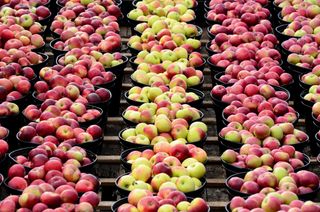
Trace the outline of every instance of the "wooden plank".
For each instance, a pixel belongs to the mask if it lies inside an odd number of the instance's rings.
[[[225,185],[225,179],[207,179],[207,187],[212,188],[223,188]],[[116,178],[100,178],[102,188],[103,187],[111,187],[115,186],[115,184]]]
[[[100,163],[115,164],[119,164],[120,162],[120,156],[118,155],[100,155],[98,156],[97,157],[97,162]],[[207,164],[221,164],[221,161],[219,156],[209,156],[207,162]],[[310,158],[310,163],[314,165],[318,163],[316,159],[316,158],[312,157],[314,158]]]
[[[228,202],[216,201],[210,201],[212,202],[208,202],[208,204],[210,207],[211,211],[224,211],[225,204],[226,206]],[[107,211],[111,210],[111,207],[114,202],[110,201],[101,201],[98,207],[98,210]]]

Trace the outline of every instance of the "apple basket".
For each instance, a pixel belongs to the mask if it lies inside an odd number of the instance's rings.
[[[139,82],[134,79],[133,78],[131,74],[130,79],[131,81],[134,86],[143,87],[147,86],[151,86],[152,85],[144,84]],[[197,85],[187,87],[189,88],[201,90],[203,86],[204,82],[204,78],[203,76],[199,84]]]
[[[125,140],[122,136],[122,133],[126,130],[131,128],[124,128],[118,133],[118,137],[121,145],[124,150],[136,148],[141,148],[143,147],[152,149],[153,147],[153,145],[149,145],[133,143]],[[206,142],[207,136],[207,134],[201,141],[190,143],[186,143],[188,144],[192,144],[198,147],[203,147],[205,142]]]
[[[86,105],[86,108],[87,110],[92,109],[98,110],[100,112],[100,116],[95,118],[95,119],[90,120],[83,122],[78,120],[80,127],[86,128],[90,126],[95,124],[100,126],[103,123],[104,119],[104,111],[99,107],[91,105]],[[22,117],[23,115],[24,122],[26,125],[31,122],[37,122],[37,120],[31,120],[27,118],[24,114],[25,111],[22,111]],[[37,105],[37,108],[40,108],[41,105]]]
[[[278,11],[277,17],[277,21],[279,25],[290,24],[290,22],[283,20],[283,18],[280,11],[279,13]]]
[[[133,70],[137,70],[139,64],[138,64],[134,62],[137,57],[138,56],[132,56],[129,60],[129,62]],[[203,71],[205,67],[206,62],[204,59],[204,62],[199,66],[193,67],[197,70]]]
[[[279,46],[279,48],[280,52],[283,57],[283,59],[287,58],[287,56],[291,54],[292,53],[294,53],[290,51],[285,48],[284,47],[282,42]]]
[[[226,72],[221,72],[215,73],[211,72],[211,76],[213,84],[219,85],[223,85],[224,87],[228,87],[233,85],[235,83],[226,83],[220,80],[220,77],[226,74],[224,73]],[[292,82],[291,82],[288,84],[277,86],[279,87],[287,89],[288,91],[292,91],[293,87],[294,89],[295,83],[294,85],[295,81],[293,78]]]
[[[202,28],[196,25],[195,25],[197,29],[197,33],[198,32],[196,36],[188,37],[186,38],[193,38],[199,40],[200,40],[203,34],[203,32]],[[134,34],[140,36],[142,35],[141,31],[140,33],[135,27],[134,30]],[[137,54],[140,52],[136,50]],[[202,49],[198,49],[199,51]]]
[[[276,27],[274,32],[276,36],[279,40],[281,43],[291,38],[297,38],[297,39],[300,37],[292,36],[291,36],[283,34],[283,32],[287,27],[288,25],[286,24],[282,24],[284,25],[280,25]]]
[[[224,127],[228,125],[230,122],[226,119],[228,119],[227,115],[223,112],[222,113],[222,120],[223,118],[222,122],[224,126]],[[292,122],[291,123],[295,126],[297,125],[300,115],[297,111],[295,113],[297,118]]]
[[[217,53],[218,52],[213,51],[210,47],[211,45],[211,41],[210,41],[206,43],[205,48],[209,56],[210,56]]]
[[[54,44],[59,41],[61,41],[61,39],[59,38],[55,38],[57,39],[53,39],[49,44],[50,50],[53,52],[54,56],[54,60],[56,60],[58,56],[63,55],[64,55],[69,51],[61,50],[54,48]]]
[[[147,149],[151,149],[151,150],[154,148],[146,146],[144,147],[143,147],[128,149],[126,150],[121,152],[120,157],[121,164],[125,171],[126,172],[132,171],[131,170],[131,163],[128,163],[126,158],[129,154],[130,153],[133,151],[142,151]]]
[[[74,146],[78,146],[83,148],[87,150],[89,150],[95,153],[99,153],[101,151],[101,147],[103,142],[104,137],[102,135],[101,137],[88,142],[80,143],[82,144],[73,143],[70,145]],[[33,148],[40,145],[39,143],[33,143],[29,141],[24,141],[19,138],[19,131],[16,135],[16,139],[18,143],[18,145],[22,148],[29,147],[33,147]]]
[[[242,191],[236,190],[230,187],[228,183],[230,179],[234,177],[238,177],[242,179],[243,179],[247,172],[241,172],[243,173],[238,173],[230,176],[226,179],[225,183],[225,187],[226,185],[229,197],[230,200],[233,197],[238,196],[246,198],[250,196],[250,194],[241,192]],[[318,193],[320,189],[320,186],[319,186],[311,192],[309,193],[301,194],[297,194],[300,200],[312,200],[316,198]],[[278,190],[276,189],[275,189],[276,191]]]
[[[43,61],[37,64],[27,66],[31,68],[32,68],[37,76],[38,76],[40,71],[43,67],[47,66],[47,65],[49,61],[49,56],[43,53],[39,52],[37,54],[41,55],[43,59]]]
[[[224,74],[225,70],[225,67],[218,66],[210,62],[210,57],[208,57],[206,63],[207,61],[207,63],[209,66],[210,71],[211,75],[213,75],[219,72],[223,72]]]
[[[300,89],[300,94],[302,90],[304,90],[308,89],[313,85],[306,84],[306,83],[302,81],[302,77],[306,74],[304,73],[303,73],[299,75],[299,86],[303,89]]]
[[[208,12],[209,10],[204,14],[204,17],[205,21],[208,26],[213,26],[211,25],[217,24],[222,25],[222,22],[215,21],[210,19],[208,19],[207,14],[208,16]],[[208,33],[209,38],[212,39],[215,37],[214,35],[210,33],[210,34]],[[207,28],[210,29],[210,27]]]
[[[87,157],[92,161],[92,162],[86,165],[80,166],[79,169],[82,172],[92,173],[94,171],[94,167],[96,163],[97,159],[97,155],[92,152],[88,150],[86,150]],[[31,147],[26,147],[28,148],[23,148],[12,151],[9,155],[10,162],[11,162],[14,164],[19,164],[17,160],[16,161],[17,156],[23,156],[28,157],[29,152],[33,149],[35,148]],[[29,172],[32,168],[27,166],[23,165],[26,171]]]
[[[185,91],[188,92],[192,92],[196,94],[196,95],[200,98],[194,101],[190,102],[186,103],[188,104],[192,107],[199,108],[201,108],[205,95],[202,91],[196,89],[190,88],[189,88]],[[137,101],[130,99],[129,98],[129,91],[127,91],[124,93],[124,97],[129,104],[132,105],[137,106],[141,106],[144,102]]]
[[[239,173],[246,172],[248,172],[252,170],[253,169],[245,168],[240,168],[229,163],[228,163],[221,159],[222,165],[226,172],[226,176],[229,177],[232,175]],[[303,153],[304,159],[303,161],[304,165],[304,166],[296,169],[293,171],[297,172],[298,171],[307,169],[310,165],[310,159],[308,155],[304,154]]]
[[[126,110],[124,110],[121,115],[122,118],[128,127],[135,127],[136,125],[140,123],[141,122],[134,122],[129,120],[124,117],[124,116],[126,112]],[[187,122],[190,124],[197,121],[201,121],[203,119],[204,115],[204,113],[203,112],[199,110],[200,117],[197,119],[189,121]]]
[[[241,143],[229,141],[225,139],[219,134],[218,133],[218,138],[220,151],[225,151],[227,149],[232,149],[236,151],[237,150],[242,147],[243,143]],[[296,144],[292,144],[291,146],[293,146],[296,150],[303,151],[303,150],[309,143],[309,136],[307,140]]]
[[[11,179],[8,178],[4,179],[3,184],[4,185],[7,196],[10,195],[21,195],[23,192],[23,190],[13,188],[8,185],[8,184],[10,180]],[[95,188],[94,192],[98,193],[99,189],[100,191],[101,186],[101,182],[99,178],[97,178],[98,182],[98,186]],[[78,193],[79,197],[83,195],[85,193],[80,192]],[[83,173],[82,171],[81,173]]]
[[[111,209],[112,212],[118,212],[118,208],[122,205],[128,203],[128,197],[124,197],[126,198],[123,198],[119,200],[118,200],[112,204]],[[187,201],[190,202],[195,198],[187,197]],[[207,212],[210,212],[211,211],[210,207]]]
[[[204,193],[204,192],[207,182],[204,176],[203,178],[199,179],[201,181],[202,185],[197,190],[185,193],[186,196],[197,198],[195,197],[201,197]],[[130,191],[128,190],[122,189],[118,184],[119,179],[123,176],[131,174],[128,172],[121,175],[116,179],[115,184],[120,195],[120,197],[127,197],[129,195]]]

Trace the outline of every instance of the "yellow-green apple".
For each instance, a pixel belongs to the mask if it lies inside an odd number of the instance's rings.
[[[131,171],[133,172],[131,173],[133,177],[137,180],[141,180],[142,181],[147,182],[150,177],[152,176],[152,172],[151,168],[145,165],[140,165]]]
[[[155,125],[157,128],[159,133],[168,132],[170,132],[172,127],[171,125],[171,121],[169,119],[166,115],[158,115],[155,119]]]
[[[145,165],[151,168],[152,166],[151,162],[146,158],[142,157],[139,157],[141,158],[136,158],[138,159],[134,160],[131,166],[131,170],[132,170],[139,166],[140,165]]]
[[[160,187],[163,183],[171,181],[170,180],[170,176],[164,173],[160,173],[158,174],[157,174],[153,177],[151,181],[151,185],[154,191],[158,191]]]
[[[205,167],[202,163],[198,162],[197,162],[190,164],[187,168],[187,170],[189,174],[191,177],[195,177],[199,179],[203,177],[204,176],[206,172],[206,168]]]
[[[127,190],[132,190],[133,188],[134,182],[136,181],[134,177],[130,175],[124,175],[126,176],[122,176],[117,183],[120,188]]]
[[[189,174],[187,169],[181,166],[171,166],[172,176],[173,177],[188,176]]]
[[[137,206],[137,205],[140,200],[141,199],[147,196],[152,196],[152,192],[151,192],[147,190],[139,189],[136,189],[132,190],[129,194],[128,199],[128,203],[133,204],[131,205]]]

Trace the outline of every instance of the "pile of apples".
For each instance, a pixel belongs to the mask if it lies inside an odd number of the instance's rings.
[[[91,174],[82,173],[76,165],[72,164],[63,164],[55,162],[56,158],[48,161],[43,165],[32,169],[27,173],[23,166],[19,164],[14,165],[9,169],[8,174],[7,185],[11,188],[22,192],[20,196],[10,196],[8,197],[0,203],[0,209],[4,210],[9,208],[14,210],[18,207],[33,210],[37,209],[44,210],[47,208],[78,208],[79,211],[82,207],[89,211],[93,211],[93,208],[99,204],[100,199],[97,193],[95,193],[100,186],[98,178]]]
[[[306,94],[304,94],[303,99],[315,103],[320,101],[320,85],[312,85],[308,90]]]
[[[39,167],[43,166],[49,170],[50,167],[57,167],[68,164],[72,164],[79,168],[87,165],[93,163],[92,158],[89,157],[86,150],[80,147],[76,146],[72,147],[69,143],[62,143],[57,146],[53,143],[49,142],[46,142],[29,151],[20,155],[15,155],[14,158],[15,162],[22,165],[26,167],[32,168]]]
[[[128,99],[143,103],[153,102],[157,104],[157,105],[164,104],[164,105],[172,103],[179,103],[181,104],[193,102],[200,99],[200,97],[195,93],[191,91],[191,92],[186,91],[183,87],[177,85],[172,87],[170,90],[168,87],[164,86],[159,86],[162,88],[156,87],[145,87],[141,88],[137,86],[132,87],[128,92]]]
[[[201,35],[196,25],[189,24],[181,22],[175,22],[169,19],[164,20],[157,20],[150,26],[146,23],[142,23],[138,24],[135,28],[136,31],[141,32],[141,36],[135,35],[129,38],[127,45],[132,48],[139,51],[145,50],[150,51],[155,50],[159,51],[163,49],[168,49],[172,50],[177,47],[181,47],[186,49],[190,53],[200,47],[197,40],[195,38],[196,36]]]
[[[309,85],[310,86],[315,85],[319,85],[320,83],[319,73],[320,71],[320,65],[316,65],[318,66],[313,67],[312,71],[301,76],[301,81],[305,84]]]
[[[249,25],[254,25],[258,23],[260,19],[267,19],[270,15],[270,11],[266,8],[263,7],[262,3],[267,3],[267,1],[261,2],[252,1],[240,2],[237,1],[233,2],[220,2],[215,4],[211,8],[207,13],[206,18],[211,21],[215,21],[216,22],[221,23],[228,18],[241,18],[241,20]]]
[[[47,83],[43,81],[39,81],[34,85],[35,91],[34,96],[37,100],[44,101],[47,99],[58,100],[65,97],[70,99],[76,102],[85,104],[85,105],[89,104],[93,104],[108,102],[111,98],[111,94],[109,90],[104,88],[95,88],[92,84],[78,85],[72,82],[66,85],[66,87],[59,85],[51,89],[49,87]]]
[[[0,46],[3,50],[2,51],[6,50],[8,51],[13,48],[31,51],[32,49],[36,49],[44,46],[46,44],[45,43],[42,37],[38,34],[33,34],[30,30],[26,30],[22,27],[18,25],[15,25],[9,26],[5,24],[1,23],[0,26],[1,30],[3,30],[1,34],[1,38],[2,42]]]
[[[272,32],[272,26],[270,21],[265,19],[260,20],[257,25],[253,26],[248,25],[247,23],[242,21],[241,19],[237,18],[227,18],[221,23],[223,24],[215,24],[208,28],[211,35],[215,35],[219,33],[234,34],[241,34],[245,32],[251,32],[249,31],[256,32],[260,32],[264,34],[268,34]],[[248,23],[250,23],[250,19],[249,21]]]
[[[188,55],[185,55],[185,51],[181,48],[177,47],[178,48],[176,51],[168,49],[164,49],[160,51],[153,51],[149,52],[147,51],[143,51],[139,52],[133,62],[139,65],[144,64],[142,63],[153,64],[166,64],[166,66],[170,65],[173,62],[180,62],[187,66],[195,67],[196,68],[204,64],[204,60],[202,56],[199,52],[193,52]],[[198,40],[194,40],[198,42],[196,42],[192,44],[191,45],[196,48],[196,47],[201,45],[200,41]]]
[[[11,40],[15,43],[9,47],[11,47],[9,50],[1,49],[2,55],[0,62],[5,65],[8,64],[13,63],[17,63],[24,67],[27,66],[36,65],[42,63],[46,58],[39,54],[31,51],[28,48],[24,49],[19,47],[21,43],[20,41],[16,40],[17,41],[16,43],[14,39]],[[17,49],[17,48],[19,48],[21,49]]]
[[[23,5],[30,5],[31,7],[35,7],[47,5],[49,2],[49,0],[29,0],[31,1],[27,0],[15,0],[17,1],[12,1],[8,2],[8,6],[12,8],[17,7],[21,7]]]
[[[0,78],[5,78],[9,79],[12,76],[21,76],[26,77],[29,81],[35,79],[36,75],[34,70],[30,67],[21,67],[21,65],[17,63],[11,63],[9,64],[1,64],[0,67]]]
[[[158,7],[161,5],[149,5],[149,4],[142,1],[137,3],[136,8],[130,11],[127,16],[129,19],[138,21],[143,22],[148,22],[149,19],[158,20],[162,18],[167,18],[175,20],[181,22],[190,22],[195,20],[196,16],[195,12],[191,9],[188,9],[188,5],[184,4],[181,0],[181,2],[176,4],[177,5],[167,5],[163,7]],[[160,4],[159,0],[156,4]]]
[[[193,67],[186,67],[184,63],[178,62],[174,62],[168,65],[160,64],[154,64],[140,65],[137,69],[131,76],[132,79],[142,84],[151,86],[156,85],[158,86],[163,85],[167,85],[171,88],[177,85],[186,89],[189,87],[196,86],[200,85],[203,81],[203,74],[201,70],[197,70]],[[188,64],[192,64],[193,60],[191,58]],[[186,49],[184,50],[186,54],[187,55]],[[183,51],[182,49],[179,50]]]
[[[154,148],[155,152],[146,150],[139,154],[139,152],[131,152],[126,158],[132,163],[131,168],[131,173],[121,176],[116,183],[120,188],[131,191],[136,188],[143,187],[150,191],[156,192],[167,187],[175,188],[185,193],[191,192],[197,190],[202,186],[202,182],[200,180],[206,174],[206,169],[202,162],[205,162],[207,156],[206,155],[205,151],[200,148],[193,146],[189,146],[181,143],[173,144],[172,145],[165,142],[160,142]]]
[[[14,103],[6,101],[5,101],[1,103],[0,104],[0,117],[4,117],[17,116],[19,114],[20,110],[18,105]]]
[[[159,107],[154,103],[145,103],[138,107],[136,106],[129,106],[123,113],[123,118],[132,122],[137,123],[146,123],[150,124],[155,123],[155,121],[156,117],[162,114],[167,116],[171,121],[178,118],[183,119],[184,119],[189,122],[189,123],[200,119],[202,115],[201,114],[199,110],[187,104],[173,103],[167,106]]]
[[[290,106],[287,102],[276,97],[269,101],[265,100],[261,102],[259,102],[257,108],[253,99],[254,98],[247,97],[241,102],[235,101],[223,109],[223,116],[226,121],[231,122],[235,121],[242,124],[248,120],[254,120],[260,117],[265,116],[269,116],[276,123],[282,123],[287,122],[294,123],[297,121],[298,117],[297,113],[294,108]]]
[[[271,150],[267,148],[263,148],[258,145],[254,144],[246,144],[241,147],[239,152],[229,149],[223,152],[221,156],[222,161],[238,168],[247,169],[252,169],[260,167],[265,167],[271,170],[276,167],[283,166],[285,163],[287,168],[291,170],[300,168],[304,166],[304,162],[305,158],[302,152],[296,151],[294,147],[289,145],[285,145],[277,149]]]
[[[112,53],[102,53],[93,47],[91,48],[87,48],[83,47],[85,48],[76,48],[71,50],[66,53],[63,57],[59,58],[58,63],[60,65],[65,66],[69,64],[75,64],[78,62],[79,64],[83,64],[85,66],[89,66],[93,64],[91,63],[98,62],[102,64],[104,68],[108,68],[117,66],[123,63],[123,56],[121,53],[117,52],[110,54]],[[88,61],[91,60],[93,61]],[[84,62],[79,62],[82,61]]]
[[[292,4],[287,4],[289,3],[282,2],[281,7],[281,12],[280,12],[282,20],[288,22],[292,22],[296,20],[300,20],[304,17],[307,21],[308,20],[315,18],[320,12],[320,8],[318,4],[317,6],[317,3],[309,1],[305,2],[294,2],[293,0]]]
[[[0,11],[1,16],[2,18],[2,22],[5,22],[11,19],[15,21],[15,17],[19,17],[19,19],[16,19],[15,23],[17,23],[23,27],[28,28],[34,24],[34,23],[42,20],[48,18],[51,14],[50,10],[47,7],[43,6],[34,7],[29,4],[30,5],[22,4],[18,4],[13,7],[7,6],[2,7]]]
[[[308,194],[319,188],[319,179],[318,175],[312,172],[304,170],[299,171],[295,173],[292,169],[288,168],[285,163],[273,168],[273,172],[269,172],[266,168],[260,167],[246,173],[243,178],[234,175],[229,178],[226,183],[229,187],[235,190],[246,194],[267,193],[275,191],[290,191],[298,195]]]
[[[247,47],[243,46],[234,47],[230,47],[221,53],[213,54],[215,55],[210,56],[209,61],[213,64],[220,67],[227,68],[230,64],[238,65],[246,61],[246,65],[251,65],[254,67],[261,68],[267,64],[271,62],[272,64],[279,65],[279,61],[281,60],[281,54],[275,49],[267,47],[259,48],[254,45],[247,44]]]
[[[62,99],[51,101],[50,99],[46,100],[42,103],[40,107],[33,105],[29,105],[24,109],[23,114],[29,121],[37,122],[50,119],[50,118],[61,117],[68,119],[72,119],[80,123],[84,123],[89,121],[96,120],[101,117],[102,113],[101,109],[91,108],[86,107],[83,103],[72,102],[72,100],[67,98],[60,98]]]
[[[114,32],[119,31],[119,26],[116,19],[122,16],[120,8],[112,1],[99,1],[95,0],[89,3],[91,4],[83,4],[80,2],[72,1],[74,2],[69,1],[63,8],[62,7],[52,22],[50,29],[57,34],[61,35],[64,34],[69,35],[65,31],[70,27],[75,27],[74,32],[81,31],[90,33],[96,32],[102,35],[104,35],[106,31],[112,31]]]
[[[48,87],[54,88],[58,85],[66,86],[68,84],[72,82],[78,85],[91,84],[95,86],[103,86],[109,83],[114,81],[116,78],[112,72],[106,71],[102,63],[98,62],[93,62],[87,58],[83,60],[79,60],[73,64],[68,64],[64,66],[58,65],[51,67],[45,67],[40,70],[39,75],[48,85]],[[106,54],[105,57],[109,57]],[[111,55],[110,58],[114,58]]]
[[[320,210],[319,206],[316,202],[308,201],[304,202],[298,199],[298,196],[294,193],[290,191],[282,191],[284,192],[276,191],[278,192],[262,193],[254,194],[246,199],[238,196],[234,197],[231,201],[229,207],[233,212],[233,210],[248,211],[266,211],[271,209],[275,211],[289,210],[294,211],[296,210],[301,211],[316,211]]]
[[[129,128],[124,130],[121,134],[122,139],[128,142],[145,145],[153,145],[161,141],[165,141],[169,143],[173,141],[178,140],[183,143],[196,143],[202,141],[206,138],[207,132],[207,126],[202,122],[194,122],[189,125],[187,121],[181,118],[175,119],[171,121],[166,115],[160,115],[155,118],[154,124],[139,123],[135,128]]]
[[[12,101],[20,99],[30,93],[31,88],[31,84],[27,77],[21,76],[16,76],[14,75],[9,77],[9,79],[3,78],[0,79],[0,101]]]
[[[222,52],[232,46],[245,46],[251,43],[255,45],[259,48],[267,47],[272,48],[274,48],[278,43],[278,41],[274,34],[268,34],[264,35],[263,33],[259,32],[245,32],[242,34],[233,34],[219,33],[213,38],[209,44],[211,50],[215,52]]]
[[[295,19],[290,23],[286,27],[281,33],[288,36],[301,37],[305,35],[310,34],[316,35],[320,32],[320,28],[318,25],[320,18],[317,16],[311,19],[310,19],[303,17],[299,17]]]
[[[185,195],[185,194],[173,188],[163,188],[158,192],[156,196],[155,196],[150,192],[146,190],[140,189],[135,189],[131,191],[128,197],[128,203],[125,203],[119,206],[117,209],[118,212],[132,211],[156,211],[160,212],[175,211],[187,211],[208,212],[209,208],[208,204],[201,198],[196,198],[189,201]]]
[[[233,85],[228,87],[225,87],[221,85],[215,85],[211,91],[211,95],[215,98],[224,102],[230,104],[234,101],[238,101],[244,103],[244,99],[247,99],[248,103],[251,102],[255,103],[248,105],[250,109],[257,109],[260,103],[267,100],[271,103],[275,100],[274,102],[279,102],[288,100],[289,94],[285,91],[279,90],[281,91],[276,91],[275,88],[270,85],[266,84],[258,85],[253,84],[252,85],[250,81],[246,81],[242,80],[244,81],[239,81]],[[257,79],[254,78],[249,78],[253,81]]]
[[[237,143],[242,144],[255,144],[271,149],[271,150],[279,148],[282,145],[293,145],[305,142],[307,142],[309,138],[307,134],[301,130],[295,129],[292,123],[283,123],[275,124],[271,118],[267,116],[263,116],[253,120],[249,120],[242,124],[238,122],[232,122],[230,123],[220,131],[219,135],[223,138],[228,141]]]
[[[73,146],[77,144],[81,144],[94,141],[102,137],[103,132],[100,126],[96,125],[91,125],[85,130],[79,127],[79,123],[73,119],[68,119],[61,117],[55,117],[47,120],[43,120],[38,122],[31,122],[27,125],[20,128],[17,134],[17,138],[24,142],[29,143],[41,144],[48,141],[57,145],[62,142],[67,142]]]

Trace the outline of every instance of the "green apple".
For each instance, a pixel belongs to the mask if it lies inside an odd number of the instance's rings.
[[[202,129],[205,133],[206,132],[208,131],[207,125],[205,123],[198,121],[197,122],[193,122],[190,126],[189,129],[191,129],[195,127]]]
[[[119,187],[124,189],[127,190],[133,189],[134,182],[136,181],[134,177],[130,175],[125,175],[123,176],[119,179],[118,184]]]
[[[128,18],[133,20],[137,20],[139,18],[137,17],[144,16],[143,11],[140,9],[135,9],[131,10],[128,14]]]
[[[194,158],[189,158],[185,159],[182,163],[182,166],[186,168],[191,164],[196,163],[194,162],[199,162]]]
[[[177,211],[175,207],[176,206],[174,206],[170,204],[163,204],[165,205],[161,205],[158,209],[157,212],[175,212]]]
[[[150,169],[152,166],[152,165],[150,161],[146,158],[142,157],[140,157],[135,160],[134,161],[131,166],[131,170],[135,169],[137,167],[140,165],[145,165],[149,167]]]
[[[153,177],[151,181],[151,185],[154,191],[158,191],[161,185],[166,182],[170,182],[171,181],[170,176],[164,173],[160,173],[154,176]]]
[[[191,177],[195,177],[199,179],[203,177],[206,173],[206,169],[204,165],[203,164],[199,162],[197,162],[190,164],[187,168],[187,170],[189,174]]]
[[[164,189],[165,188],[172,188],[177,189],[177,188],[176,184],[170,181],[171,182],[166,182],[161,185],[159,189],[160,190]]]
[[[187,141],[191,143],[196,142],[198,142],[205,138],[206,133],[201,128],[193,127],[194,128],[190,128],[187,136]]]
[[[135,131],[136,135],[144,133],[143,132],[143,130],[146,125],[147,127],[147,124],[145,123],[140,123],[135,127]]]
[[[192,177],[193,182],[194,181],[196,189],[200,188],[202,185],[202,183],[198,178]]]
[[[133,189],[141,189],[146,190],[153,191],[151,185],[143,181],[137,180],[139,181],[135,181],[133,185]]]
[[[161,114],[162,115],[157,116],[155,119],[155,125],[157,128],[159,133],[161,133],[170,132],[172,128],[171,122],[166,116]]]
[[[131,128],[127,129],[124,131],[123,132],[121,135],[125,141],[128,137],[132,136],[136,136],[136,132],[134,128]]]
[[[148,94],[148,98],[152,101],[154,101],[155,98],[163,93],[161,89],[158,87],[151,87],[149,90]]]
[[[187,175],[187,176],[189,175],[188,171],[185,167],[179,166],[171,166],[172,176],[173,177],[178,177]]]
[[[188,207],[191,205],[190,202],[186,201],[181,201],[183,202],[179,202],[177,206],[177,209],[180,211],[187,211]]]
[[[283,178],[286,176],[288,176],[289,173],[288,173],[287,169],[286,169],[282,167],[276,167],[275,169],[274,167],[273,174],[277,177],[278,181],[278,182]]]
[[[185,193],[190,192],[195,190],[195,184],[191,177],[189,176],[180,176],[176,182],[176,185],[179,191],[181,191]]]
[[[142,164],[140,165],[134,169],[132,170],[131,174],[136,180],[140,180],[144,182],[147,182],[150,178],[152,176],[152,172],[151,168],[145,165]]]
[[[150,145],[150,141],[148,137],[144,135],[140,134],[136,136],[135,143],[143,145]]]

